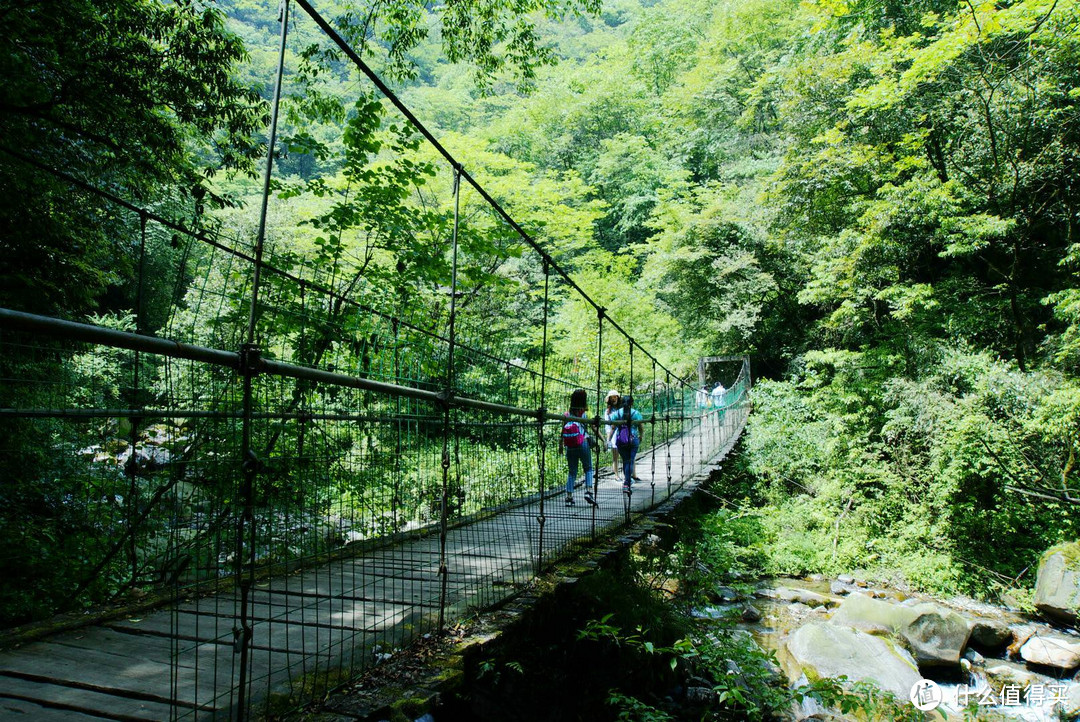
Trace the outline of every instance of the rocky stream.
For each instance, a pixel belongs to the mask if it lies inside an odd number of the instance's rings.
[[[701,617],[738,617],[738,633],[749,634],[763,650],[774,652],[785,676],[794,684],[813,678],[846,676],[851,681],[869,681],[928,712],[932,719],[997,719],[1036,722],[1080,719],[1080,635],[1072,610],[1080,596],[1077,575],[1047,554],[1039,574],[1043,597],[1036,596],[1040,613],[1031,615],[965,598],[938,600],[873,585],[851,576],[763,580],[751,586],[717,588],[718,604],[699,610]],[[807,706],[795,714],[800,719],[845,719],[834,712]],[[1059,607],[1044,592],[1056,590]],[[1051,573],[1058,576],[1053,585],[1046,581]]]

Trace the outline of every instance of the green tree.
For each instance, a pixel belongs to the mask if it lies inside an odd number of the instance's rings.
[[[0,134],[5,152],[0,157],[0,219],[0,270],[7,280],[0,294],[0,305],[38,311],[80,313],[93,309],[100,292],[132,273],[126,248],[130,234],[119,214],[91,194],[33,168],[18,156],[145,203],[166,199],[188,199],[189,207],[227,202],[214,193],[206,180],[220,169],[247,171],[259,149],[253,139],[265,121],[264,106],[254,91],[232,80],[232,68],[246,56],[239,39],[225,31],[221,12],[187,1],[164,5],[142,0],[84,0],[47,4],[9,0],[0,6],[6,29],[0,44],[0,70],[6,79],[0,94]]]

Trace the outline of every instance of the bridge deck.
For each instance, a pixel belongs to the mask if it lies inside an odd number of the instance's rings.
[[[78,629],[0,653],[0,719],[65,720],[144,720],[229,718],[235,714],[239,673],[234,631],[239,614],[239,594],[235,592],[188,600],[143,616]],[[247,695],[254,707],[265,704],[271,697],[326,678],[326,670],[359,670],[436,627],[441,593],[439,535],[430,535],[257,583],[249,606],[253,635]],[[579,488],[574,507],[565,506],[563,492],[551,492],[544,503],[543,562],[571,554],[571,545],[625,522],[629,516],[655,506],[681,487],[696,484],[707,464],[724,456],[738,437],[739,428],[717,449],[718,434],[706,426],[663,447],[641,455],[637,465],[641,480],[628,500],[609,468],[600,472],[596,508],[585,504]],[[537,501],[451,529],[447,538],[447,620],[504,599],[534,576],[541,531]],[[701,458],[700,448],[712,449],[711,458]]]

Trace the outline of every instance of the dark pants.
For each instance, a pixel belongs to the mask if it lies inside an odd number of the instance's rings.
[[[629,487],[632,483],[633,466],[639,447],[639,441],[635,440],[631,444],[627,445],[619,446],[618,450],[623,463],[624,486]]]

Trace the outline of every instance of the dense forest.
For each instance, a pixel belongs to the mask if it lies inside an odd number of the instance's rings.
[[[440,53],[437,32],[400,54],[390,34],[364,27],[370,55],[415,113],[566,263],[587,290],[667,362],[686,369],[700,354],[750,354],[756,375],[755,411],[739,462],[745,486],[730,491],[753,543],[744,556],[768,571],[792,573],[860,568],[919,587],[993,595],[1033,583],[1032,565],[1044,548],[1078,534],[1074,487],[1080,428],[1076,246],[1080,9],[1072,2],[959,3],[951,2],[634,2],[628,0],[537,25],[546,50],[529,49],[534,64],[525,68]],[[223,7],[255,61],[270,64],[275,19],[248,3]],[[568,303],[558,309],[559,349],[567,358],[588,341],[587,309]],[[342,172],[313,151],[292,153],[284,166],[300,180]],[[302,124],[295,125],[320,148],[342,142],[332,117]],[[348,97],[347,74],[323,83],[321,97]]]
[[[767,573],[839,572],[856,568],[923,589],[1023,596],[1041,551],[1080,532],[1076,457],[1080,444],[1080,245],[1073,232],[1080,220],[1080,5],[1072,0],[986,3],[872,0],[649,0],[472,2],[436,7],[405,1],[371,5],[334,0],[317,7],[368,59],[419,118],[624,328],[671,367],[687,372],[701,355],[747,354],[753,359],[755,407],[729,495],[739,542],[730,562]],[[159,4],[129,0],[85,0],[45,5],[5,0],[0,170],[2,307],[131,327],[134,268],[113,259],[138,233],[138,223],[64,181],[26,170],[25,157],[202,225],[248,238],[276,58],[277,9],[252,0]],[[445,234],[453,212],[448,170],[413,134],[392,122],[385,104],[313,27],[295,21],[269,233],[282,266],[300,256],[324,262],[326,283],[356,291],[357,266],[344,267],[345,250],[363,257],[363,293],[373,300],[400,301],[403,274],[435,290],[448,279],[446,258],[426,252],[420,240]],[[494,220],[477,219],[462,239],[464,256],[497,253],[512,269],[466,265],[466,281],[495,288],[467,338],[536,345],[537,297],[497,278],[540,279]],[[142,332],[178,324],[204,343],[226,331],[204,318],[167,318],[181,247],[166,233],[149,239],[148,262],[163,272],[144,290]],[[593,309],[570,301],[553,307],[553,349],[571,367],[595,334]],[[3,477],[47,462],[45,449],[17,444],[17,424],[5,427]],[[7,508],[37,503],[7,485]],[[393,239],[368,232],[378,224],[406,229]],[[393,162],[371,163],[381,149],[393,151]],[[343,237],[367,239],[361,253]]]

